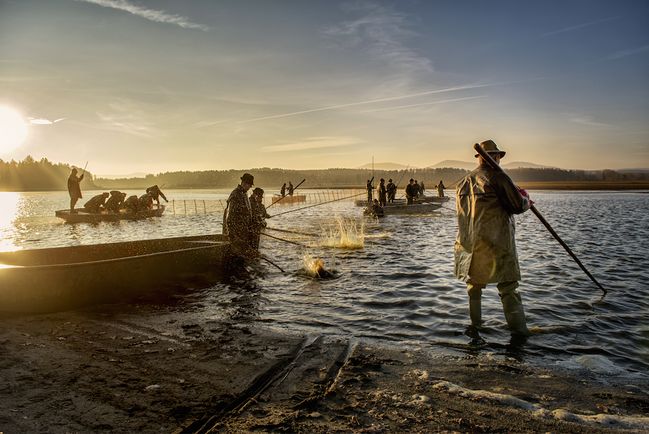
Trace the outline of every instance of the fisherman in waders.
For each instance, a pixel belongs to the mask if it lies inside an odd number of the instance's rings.
[[[236,257],[235,261],[241,266],[248,259],[258,256],[258,254],[252,247],[252,234],[251,230],[253,218],[251,205],[247,192],[254,184],[254,178],[250,173],[245,173],[241,178],[241,183],[231,193],[227,201],[227,205],[224,214],[224,223],[223,227],[224,233],[228,236],[233,253]]]
[[[284,197],[286,196],[286,183],[284,183],[281,188],[280,191],[281,196]]]
[[[74,208],[78,199],[82,198],[82,195],[80,187],[80,182],[84,179],[84,174],[82,174],[78,177],[76,176],[78,172],[76,168],[73,168],[69,177],[67,181],[67,185],[70,198],[70,213],[77,213]]]
[[[386,205],[387,201],[387,189],[385,183],[385,181],[382,177],[380,180],[380,184],[378,188],[378,194],[379,198],[378,201],[380,206],[382,207]]]
[[[393,203],[394,201],[397,189],[396,185],[393,183],[392,179],[389,179],[386,188],[388,196],[388,202]]]
[[[250,202],[252,215],[252,221],[251,232],[252,236],[251,245],[253,249],[258,250],[260,242],[260,235],[263,229],[267,227],[266,219],[271,217],[267,212],[263,202],[264,190],[260,188],[255,188],[250,198]]]
[[[514,233],[515,229],[514,214],[520,214],[529,209],[532,203],[524,190],[517,189],[507,175],[503,172],[492,169],[479,154],[475,154],[479,161],[479,166],[460,182],[456,191],[456,206],[459,230],[455,244],[455,276],[466,282],[469,299],[470,317],[474,332],[481,326],[481,291],[490,283],[496,283],[507,323],[513,335],[529,335],[521,297],[516,289],[521,278],[515,243]],[[483,149],[499,164],[506,151],[499,150],[494,141],[488,140],[480,143]]]
[[[109,211],[114,213],[118,213],[122,206],[126,197],[126,193],[123,193],[115,190],[110,192],[110,198],[105,202],[104,208]]]
[[[288,195],[293,197],[294,187],[290,180],[289,182],[288,189]]]
[[[414,199],[417,194],[417,191],[415,190],[414,179],[410,178],[409,183],[405,188],[405,193],[407,201],[408,206],[409,205],[414,203]]]
[[[104,192],[104,193],[97,195],[93,197],[84,204],[84,211],[90,213],[100,213],[104,208],[105,203],[109,196],[109,192]]]
[[[367,199],[368,205],[371,205],[373,200],[373,191],[372,180],[367,180],[366,186],[367,194]]]
[[[438,185],[437,184],[438,196],[441,198],[445,197],[444,196],[444,189],[446,188],[444,185],[442,180],[441,179]]]
[[[152,198],[156,203],[159,208],[160,206],[160,197],[161,197],[166,201],[164,202],[168,202],[168,200],[164,194],[158,186],[157,184],[146,189],[146,193],[150,194]]]

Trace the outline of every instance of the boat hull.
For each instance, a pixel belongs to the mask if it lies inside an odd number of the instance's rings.
[[[69,209],[55,211],[55,216],[63,219],[68,223],[90,223],[111,222],[123,220],[139,220],[154,217],[160,217],[164,212],[165,208],[164,204],[152,209],[139,211],[135,213],[129,213],[124,210],[122,210],[118,213],[103,211],[99,213],[90,213],[86,212],[81,209],[74,213],[70,213]]]
[[[383,207],[383,216],[396,215],[421,215],[432,214],[438,211],[442,207],[442,203],[425,203],[421,204],[401,205],[388,205]],[[371,208],[366,208],[366,214],[371,214]]]
[[[35,313],[60,311],[87,305],[128,300],[180,286],[186,287],[189,282],[195,287],[222,277],[229,252],[229,242],[221,235],[207,235],[194,237],[186,237],[93,245],[5,252],[0,252],[0,312],[26,312]]]

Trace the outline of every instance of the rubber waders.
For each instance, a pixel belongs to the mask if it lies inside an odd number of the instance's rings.
[[[516,292],[511,292],[501,297],[501,300],[506,320],[511,332],[514,334],[526,336],[530,334],[526,324],[525,314],[520,295]]]
[[[469,298],[469,305],[471,324],[475,327],[481,327],[481,298]]]

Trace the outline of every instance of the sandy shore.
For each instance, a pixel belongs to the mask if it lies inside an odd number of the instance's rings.
[[[410,348],[383,347],[356,340],[274,333],[236,318],[197,318],[156,306],[108,308],[34,316],[9,316],[0,317],[0,433],[104,431],[131,432],[266,432],[432,432],[441,431],[504,432],[608,432],[626,430],[639,432],[649,430],[649,396],[645,385],[603,386],[594,378],[576,378],[531,368],[512,359],[490,357],[489,353],[446,355],[432,347]]]

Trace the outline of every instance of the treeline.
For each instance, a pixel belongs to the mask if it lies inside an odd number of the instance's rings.
[[[67,179],[69,176],[72,168],[69,164],[53,163],[45,158],[38,161],[34,160],[31,156],[27,156],[24,160],[17,162],[13,160],[8,162],[0,160],[0,191],[42,191],[67,190]],[[84,178],[81,184],[82,189],[96,189],[97,187],[93,182],[91,173],[87,173]]]
[[[105,189],[145,188],[154,184],[167,188],[231,188],[240,182],[240,176],[245,172],[249,172],[255,176],[255,185],[277,189],[284,183],[290,181],[296,186],[302,179],[306,179],[303,188],[362,188],[372,176],[372,171],[367,169],[333,169],[311,170],[292,170],[273,168],[258,168],[243,170],[223,170],[167,172],[140,178],[118,179],[96,179],[95,184]],[[507,171],[516,182],[551,181],[557,182],[566,181],[620,181],[649,180],[649,173],[621,173],[610,170],[598,171],[568,170],[552,168],[520,168]],[[428,168],[424,169],[390,170],[374,170],[375,186],[380,178],[387,180],[391,178],[402,187],[412,178],[425,183],[427,188],[431,188],[441,180],[449,187],[470,172],[464,169],[450,168]]]
[[[290,181],[295,185],[305,178],[304,188],[363,188],[372,175],[372,171],[368,169],[291,170],[275,168],[255,168],[257,169],[235,170],[180,171],[162,173],[139,178],[126,178],[118,179],[94,178],[88,172],[82,182],[82,189],[142,189],[155,184],[163,188],[230,188],[238,184],[243,173],[250,172],[255,176],[255,185],[277,189],[284,183]],[[33,191],[66,190],[68,177],[72,168],[69,164],[53,163],[44,158],[38,161],[29,156],[19,162],[13,161],[7,162],[0,160],[0,191]],[[608,181],[649,181],[649,173],[640,171],[631,173],[608,170],[596,171],[570,170],[551,168],[521,168],[507,170],[515,182]],[[427,188],[431,188],[442,180],[446,186],[450,187],[469,172],[463,169],[451,168],[426,168],[424,169],[390,170],[374,170],[375,186],[380,178],[387,180],[391,178],[403,188],[411,177],[425,183]]]

